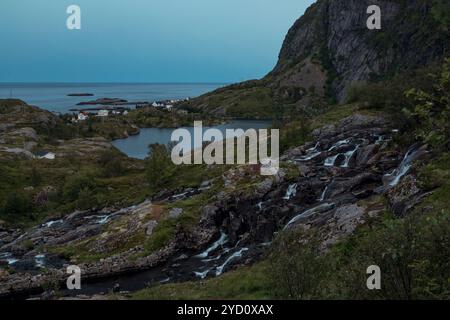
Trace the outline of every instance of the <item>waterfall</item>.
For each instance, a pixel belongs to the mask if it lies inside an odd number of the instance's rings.
[[[340,167],[347,168],[349,167],[349,163],[354,153],[359,149],[359,145],[357,145],[354,150],[349,151],[344,154],[345,156],[345,160],[342,166]]]
[[[43,268],[45,265],[45,256],[44,254],[40,254],[35,256],[35,266],[39,268]]]
[[[389,186],[391,187],[395,187],[400,181],[402,177],[408,173],[412,166],[412,162],[416,159],[418,154],[420,150],[416,144],[409,148],[398,168],[397,168],[390,174],[384,175],[387,177],[392,178],[392,181],[390,181]]]
[[[256,206],[260,212],[262,209],[263,202],[259,202]]]
[[[107,223],[108,219],[109,221],[109,216],[104,215],[102,216],[98,216],[96,221],[94,222],[97,224],[103,224]]]
[[[315,146],[307,150],[306,149],[307,153],[318,151],[317,150],[320,144],[320,142],[317,142]]]
[[[292,197],[296,195],[297,191],[297,185],[296,183],[294,184],[289,185],[288,190],[287,188],[286,195],[282,198],[285,200],[290,200],[291,198]]]
[[[9,264],[7,265],[12,265],[19,261],[19,260],[14,258],[10,252],[0,253],[0,260],[4,260]]]
[[[295,161],[302,162],[310,161],[311,160],[315,158],[321,154],[321,152],[314,152],[314,153],[309,155],[303,156],[299,158],[295,159]]]
[[[205,279],[208,274],[210,270],[208,268],[208,270],[201,272],[194,272],[195,276],[201,279]]]
[[[324,163],[324,166],[330,167],[335,165],[334,164],[337,158],[340,154],[333,156],[326,159]]]
[[[325,203],[305,211],[291,219],[286,225],[283,230],[287,229],[289,226],[293,224],[302,219],[308,218],[309,217],[317,213],[325,212],[330,210],[334,208],[335,207],[334,203]]]
[[[201,254],[194,256],[197,258],[204,258],[208,257],[209,254],[215,250],[220,246],[224,245],[228,240],[228,236],[223,232],[221,230],[221,235],[219,239],[216,241],[209,247],[203,252]]]
[[[237,258],[242,257],[243,252],[244,252],[250,249],[247,248],[243,248],[238,251],[234,252],[231,256],[227,258],[225,262],[220,266],[216,268],[216,276],[220,276],[223,272],[224,268],[233,260]]]
[[[53,221],[50,221],[43,224],[42,223],[42,227],[49,228],[55,224],[59,224],[63,223],[63,220],[57,220]]]
[[[328,151],[332,151],[343,145],[349,144],[350,143],[350,139],[344,139],[346,140],[342,140],[337,142],[329,149],[328,150]]]
[[[326,186],[322,193],[320,198],[317,200],[321,202],[325,200],[326,195],[328,188],[328,186]]]

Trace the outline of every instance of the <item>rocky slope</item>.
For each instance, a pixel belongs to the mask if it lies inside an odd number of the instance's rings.
[[[4,267],[0,279],[0,296],[11,296],[41,292],[46,288],[57,288],[65,283],[65,266],[76,263],[82,268],[84,285],[82,292],[61,291],[62,295],[106,293],[111,290],[133,291],[157,284],[215,277],[239,265],[252,263],[260,258],[277,235],[293,228],[314,228],[320,231],[322,245],[325,249],[352,233],[358,225],[383,213],[386,208],[380,196],[386,194],[397,215],[404,215],[424,194],[415,182],[411,169],[414,160],[428,156],[425,148],[415,144],[406,154],[387,147],[395,133],[390,122],[380,117],[357,115],[314,131],[315,141],[290,150],[282,158],[282,169],[277,176],[265,179],[251,173],[259,168],[242,166],[231,169],[218,179],[203,184],[195,189],[167,192],[138,205],[122,209],[106,208],[100,211],[79,211],[56,220],[52,220],[28,230],[0,230],[0,260]],[[159,225],[175,222],[174,234],[162,248],[152,251],[145,249],[145,242],[154,241]],[[185,229],[182,223],[192,209],[200,211],[200,217],[192,228]],[[91,262],[84,262],[77,260],[81,252],[86,252],[94,258]],[[59,248],[76,248],[77,254],[71,257]],[[123,248],[131,239],[137,239],[136,243]],[[201,196],[207,200],[195,204]],[[45,293],[44,298],[52,297]]]
[[[290,29],[281,48],[277,65],[265,78],[223,88],[194,100],[181,107],[208,110],[218,114],[239,117],[272,117],[280,112],[277,107],[291,105],[304,110],[318,108],[324,105],[324,100],[342,102],[346,99],[349,89],[353,86],[425,65],[443,56],[448,49],[449,30],[448,21],[441,17],[448,15],[450,8],[450,1],[426,1],[420,0],[406,1],[377,1],[382,13],[382,30],[370,30],[365,26],[369,15],[366,13],[368,6],[375,4],[368,0],[319,0],[307,10],[305,14]]]

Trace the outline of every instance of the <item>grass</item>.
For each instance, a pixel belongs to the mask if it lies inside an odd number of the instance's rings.
[[[374,110],[370,110],[362,108],[359,104],[349,104],[345,105],[338,105],[332,106],[329,110],[318,116],[313,118],[311,121],[311,129],[315,129],[328,125],[335,124],[343,119],[356,113],[367,115],[373,115],[382,114]]]
[[[131,299],[138,300],[208,300],[225,299],[248,300],[262,300],[271,298],[271,286],[267,278],[266,271],[266,267],[264,263],[259,263],[252,266],[244,267],[238,269],[224,274],[219,277],[206,280],[162,285],[142,290],[131,295]]]
[[[201,111],[205,114],[212,112],[218,117],[222,116],[243,119],[266,119],[273,118],[275,113],[274,107],[274,103],[271,89],[261,86],[255,85],[246,85],[245,83],[219,89],[209,94],[204,95],[180,106],[185,109],[193,109]]]

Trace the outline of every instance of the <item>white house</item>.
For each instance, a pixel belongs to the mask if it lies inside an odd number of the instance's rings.
[[[88,114],[84,112],[80,112],[78,115],[78,121],[84,121],[88,119],[89,118]]]
[[[108,110],[99,110],[98,114],[97,115],[97,116],[102,117],[107,117],[109,114]]]

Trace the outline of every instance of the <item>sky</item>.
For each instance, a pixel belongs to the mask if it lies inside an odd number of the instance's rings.
[[[275,64],[284,38],[288,30],[315,0],[117,0],[0,0],[0,82],[132,82],[183,83],[208,82],[225,83],[260,78],[269,72]],[[66,26],[67,8],[74,4],[81,8],[81,30],[68,30]]]

